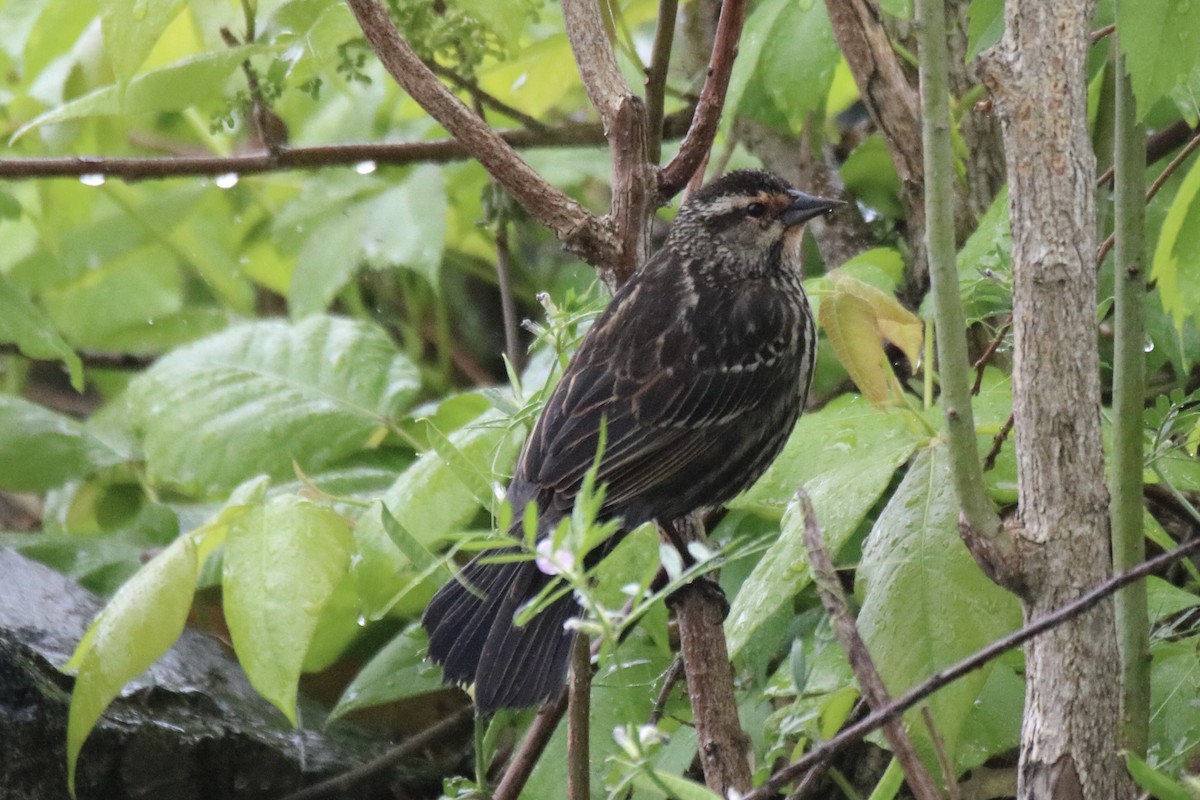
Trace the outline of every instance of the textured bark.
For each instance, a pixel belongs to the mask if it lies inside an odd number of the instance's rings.
[[[991,571],[1022,597],[1026,620],[1036,619],[1102,581],[1109,574],[1107,495],[1100,430],[1100,390],[1094,305],[1096,292],[1094,211],[1095,161],[1087,133],[1085,64],[1092,0],[1061,0],[1055,3],[1015,0],[1006,6],[1006,37],[988,59],[985,75],[1002,122],[1012,205],[1014,296],[1014,411],[1020,512],[1006,528],[1013,538],[1013,558]],[[1028,644],[1026,656],[1027,697],[1023,729],[1018,795],[1022,798],[1123,798],[1132,796],[1118,756],[1118,661],[1111,601],[1106,602]]]

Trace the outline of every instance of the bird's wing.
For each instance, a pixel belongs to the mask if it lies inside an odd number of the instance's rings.
[[[811,335],[789,304],[775,292],[740,290],[725,308],[717,301],[687,321],[673,308],[670,319],[619,308],[600,320],[581,346],[562,381],[546,405],[524,452],[518,474],[536,487],[553,492],[553,502],[566,512],[595,459],[603,420],[607,437],[597,473],[597,483],[608,485],[604,506],[613,511],[673,476],[712,449],[730,446],[721,434],[734,421],[788,390],[799,394],[801,370],[794,355],[785,354],[790,337],[800,337],[801,352],[812,353],[804,338]],[[643,324],[643,336],[613,336],[623,319]]]

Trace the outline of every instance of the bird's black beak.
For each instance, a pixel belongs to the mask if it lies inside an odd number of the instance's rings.
[[[827,199],[814,196],[793,189],[788,192],[792,202],[780,217],[785,225],[791,226],[805,222],[824,213],[826,213],[843,204],[842,201]]]

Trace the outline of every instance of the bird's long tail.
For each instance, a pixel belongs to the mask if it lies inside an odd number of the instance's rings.
[[[429,635],[429,656],[442,667],[445,681],[463,685],[475,683],[475,702],[480,713],[488,714],[502,708],[525,708],[539,705],[557,694],[566,681],[570,650],[576,633],[563,627],[565,622],[581,612],[573,594],[568,592],[520,627],[514,625],[513,615],[553,579],[540,571],[533,560],[496,563],[489,560],[513,551],[500,550],[487,553],[488,564],[477,558],[461,569],[457,579],[446,583],[431,600],[421,620]]]

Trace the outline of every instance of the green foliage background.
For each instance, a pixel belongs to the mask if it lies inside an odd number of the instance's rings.
[[[220,586],[232,644],[253,685],[293,721],[300,674],[325,670],[350,653],[369,660],[332,708],[335,716],[437,690],[437,672],[421,659],[420,609],[448,572],[446,553],[476,548],[503,511],[495,500],[530,422],[585,325],[605,300],[590,270],[566,257],[547,233],[515,211],[508,218],[518,312],[536,322],[527,364],[505,364],[496,283],[496,220],[486,206],[490,179],[476,162],[389,167],[369,161],[324,169],[125,183],[100,176],[0,184],[0,431],[0,490],[40,494],[45,509],[40,531],[2,534],[2,540],[112,598],[69,666],[78,672],[68,736],[72,766],[103,707],[177,638],[198,591]],[[779,461],[713,531],[713,558],[733,605],[726,627],[759,771],[834,733],[850,714],[858,693],[812,590],[792,491],[807,487],[839,565],[855,572],[861,627],[892,691],[898,692],[1019,625],[1016,601],[992,586],[959,544],[936,402],[877,408],[856,395],[825,345],[815,393],[821,407],[803,417]],[[229,3],[106,0],[85,14],[73,0],[4,0],[0,5],[0,115],[9,157],[234,154],[259,149],[248,117],[247,63],[293,145],[443,139],[446,134],[381,72],[346,6],[334,0]],[[1147,432],[1147,480],[1189,495],[1200,490],[1195,403],[1200,274],[1200,161],[1173,175],[1148,209],[1153,278],[1146,360],[1156,394]],[[392,11],[417,49],[547,126],[590,117],[557,7],[534,0],[449,1],[443,14],[416,0],[393,0]],[[757,162],[732,134],[739,119],[828,140],[857,94],[820,2],[762,0],[752,6],[717,148],[728,148],[730,167]],[[694,791],[679,782],[696,748],[685,702],[673,699],[658,738],[642,730],[670,655],[661,604],[620,644],[605,648],[594,701],[593,756],[597,793],[637,785],[639,798]],[[1200,94],[1200,4],[1157,0],[1123,5],[1119,23],[1142,119],[1152,131],[1181,118],[1195,126]],[[1200,744],[1195,630],[1177,621],[1197,601],[1195,572],[1150,584],[1155,626],[1153,741],[1146,769],[1174,775]],[[967,771],[1017,744],[1023,692],[1020,658],[1013,655],[938,694],[930,704],[955,767]],[[874,248],[844,269],[875,287],[894,292],[904,277],[897,181],[881,139],[871,135],[846,156],[841,177],[876,221]],[[991,335],[1012,306],[1007,201],[1003,191],[960,249],[959,267],[968,319]],[[598,211],[607,201],[608,154],[598,148],[536,149],[524,154],[544,176]],[[599,610],[645,595],[658,543],[643,530],[601,567],[594,593]],[[636,87],[658,6],[653,1],[615,2],[617,57]],[[977,399],[978,436],[985,451],[1012,409],[1003,351]],[[1001,0],[973,0],[970,55],[995,43],[1003,28]],[[556,796],[565,780],[562,734],[535,771],[526,797]],[[1015,502],[1015,466],[1008,446],[987,479],[998,504]],[[666,110],[680,109],[698,78],[676,63]],[[1090,75],[1097,108],[1112,66],[1099,45]],[[111,368],[96,353],[145,357],[145,369]],[[810,263],[815,303],[831,291],[820,264]],[[1148,518],[1151,539],[1167,546],[1171,534]],[[1100,3],[1095,26],[1114,20],[1111,4]],[[904,18],[909,4],[891,1],[884,11]],[[1103,333],[1109,289],[1096,299]],[[52,400],[83,391],[81,406]],[[490,111],[494,126],[520,123]]]

